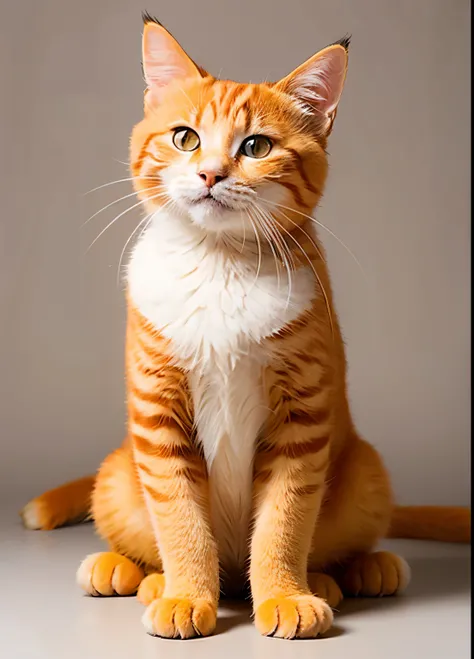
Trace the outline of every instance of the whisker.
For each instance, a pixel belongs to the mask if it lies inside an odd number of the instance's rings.
[[[127,167],[129,167],[130,163],[119,160],[115,158],[113,158],[114,161]]]
[[[288,282],[288,293],[286,307],[287,309],[290,304],[292,289],[292,272],[296,271],[296,266],[291,251],[281,235],[280,236],[273,225],[272,227],[272,218],[267,215],[257,204],[254,204],[254,208],[258,210],[261,214],[269,232],[273,237],[277,246],[284,265],[287,272]],[[280,283],[278,278],[278,285]]]
[[[83,193],[84,196],[103,188],[116,184],[129,181],[137,180],[137,179],[159,180],[156,176],[133,176],[124,178],[112,181],[98,186],[90,190]]]
[[[245,247],[246,237],[246,227],[245,222],[242,216],[242,209],[240,212],[240,216],[242,224],[243,230],[243,238],[242,245],[240,251],[241,255],[243,252]]]
[[[85,253],[86,255],[93,246],[106,231],[119,219],[124,215],[129,212],[135,208],[144,204],[148,201],[152,200],[161,196],[166,193],[159,193],[159,194],[152,196],[138,202],[127,209],[123,211],[112,220],[99,234],[93,241],[89,246]]]
[[[258,249],[258,261],[256,277],[250,287],[249,292],[251,291],[253,287],[256,283],[258,279],[260,272],[262,260],[262,252],[260,238],[258,234],[258,231],[250,213],[249,214],[249,209],[246,209],[247,214],[255,235],[257,243]]]
[[[111,202],[97,211],[84,222],[81,226],[82,229],[85,226],[93,219],[102,212],[106,210],[112,206],[126,199],[136,195],[135,190],[133,192]],[[160,185],[154,186],[149,190],[154,190],[160,188],[158,187],[163,187],[161,183]]]
[[[187,93],[180,87],[179,88],[179,89],[187,99],[191,105],[195,113],[196,112],[197,114],[197,109]]]
[[[127,247],[133,237],[140,227],[143,225],[144,221],[148,220],[142,230],[137,240],[139,240],[150,224],[153,221],[154,217],[164,210],[168,206],[174,203],[172,199],[170,199],[162,206],[160,208],[155,210],[144,218],[139,223],[135,228],[127,240],[122,251],[120,256],[119,263],[117,271],[117,286],[120,282],[120,271],[122,266],[121,263]]]
[[[253,218],[259,225],[269,245],[273,255],[275,266],[276,273],[277,277],[277,282],[278,290],[280,287],[281,280],[280,273],[280,268],[279,259],[278,255],[276,251],[277,246],[273,244],[272,236],[267,227],[264,221],[259,221],[258,218]],[[250,210],[257,210],[254,205]],[[280,260],[283,260],[281,254],[279,249],[280,255]],[[264,220],[263,216],[260,218]]]
[[[360,262],[356,256],[346,244],[333,232],[330,229],[315,218],[302,212],[292,208],[269,200],[262,197],[260,197],[260,200],[265,202],[265,203],[280,207],[300,215],[314,222],[319,226],[326,231],[342,245],[350,255],[353,259],[361,271],[364,277],[368,282],[368,278]]]
[[[275,228],[272,224],[273,218],[272,216],[259,206],[256,204],[259,211],[263,214],[266,219],[267,224],[269,229],[275,237],[277,242],[280,244],[280,248],[287,257],[289,261],[289,268],[292,272],[296,271],[296,264],[293,258],[292,252],[290,248],[283,238]]]
[[[334,327],[332,315],[329,302],[329,299],[325,289],[313,263],[307,253],[293,235],[283,227],[279,221],[273,216],[273,220],[279,227],[283,231],[293,240],[307,260],[318,282],[320,288],[322,292],[324,298],[330,324],[332,337],[334,337]]]
[[[122,265],[122,260],[128,245],[141,226],[148,220],[148,224],[152,219],[155,212],[154,211],[143,218],[134,229],[131,233],[124,246],[120,255],[117,271],[117,286],[121,285],[120,284],[120,273]]]
[[[319,246],[307,232],[289,217],[282,211],[277,208],[275,212],[280,213],[283,217],[295,227],[301,231],[308,239],[317,252],[322,261],[326,264],[326,261],[323,255]]]

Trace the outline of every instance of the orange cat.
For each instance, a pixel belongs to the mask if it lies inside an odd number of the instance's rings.
[[[467,509],[394,509],[389,479],[378,453],[355,430],[347,403],[345,355],[323,250],[313,231],[311,212],[321,198],[328,170],[326,148],[346,76],[348,38],[324,49],[276,84],[243,84],[217,80],[196,65],[158,22],[146,15],[143,44],[143,64],[146,83],[144,119],[134,128],[131,140],[131,167],[135,189],[151,215],[149,224],[134,249],[128,271],[128,327],[127,332],[128,436],[123,446],[105,460],[96,478],[86,478],[49,492],[30,502],[21,513],[27,527],[48,529],[91,515],[111,551],[88,556],[78,570],[78,583],[91,595],[134,594],[146,605],[144,625],[151,635],[186,638],[213,633],[220,593],[237,595],[250,585],[257,629],[263,634],[287,638],[314,637],[328,629],[343,595],[393,595],[406,588],[410,571],[402,558],[387,552],[370,553],[393,524],[391,534],[469,542],[470,517]]]

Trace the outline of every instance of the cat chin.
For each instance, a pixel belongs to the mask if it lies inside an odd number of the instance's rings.
[[[207,231],[211,231],[217,233],[225,232],[240,235],[247,229],[246,224],[246,215],[241,211],[236,211],[229,209],[215,207],[205,204],[200,204],[190,208],[188,212],[191,219],[194,224]]]

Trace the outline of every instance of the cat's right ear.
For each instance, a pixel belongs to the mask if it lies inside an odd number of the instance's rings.
[[[195,64],[169,32],[156,20],[145,14],[144,18],[144,27],[142,45],[142,59],[143,71],[147,87],[146,95],[149,100],[158,101],[164,88],[173,81],[194,78],[202,78],[206,73]]]

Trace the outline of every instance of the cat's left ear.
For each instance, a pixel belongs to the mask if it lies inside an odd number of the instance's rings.
[[[331,132],[346,77],[348,62],[348,49],[351,38],[347,37],[324,49],[313,56],[276,84],[276,88],[295,98],[307,114],[313,116],[317,125],[318,132],[327,137]]]

